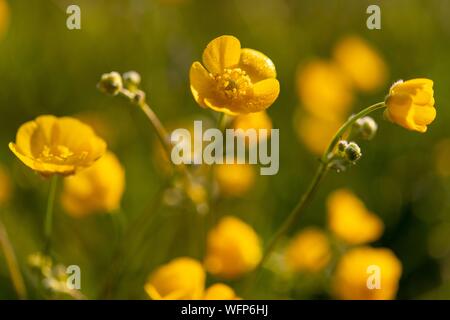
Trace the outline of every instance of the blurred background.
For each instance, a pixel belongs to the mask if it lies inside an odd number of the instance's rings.
[[[239,38],[243,46],[260,50],[273,60],[281,86],[280,98],[267,110],[274,128],[280,128],[280,170],[276,176],[260,176],[257,170],[251,185],[236,196],[219,196],[211,209],[216,216],[235,215],[250,224],[265,243],[288,214],[306,188],[318,163],[321,141],[329,137],[324,131],[333,126],[318,122],[304,123],[308,117],[317,117],[308,106],[311,88],[304,88],[312,63],[342,65],[337,48],[349,36],[360,40],[379,65],[372,71],[380,74],[374,85],[345,87],[349,95],[339,107],[343,120],[353,112],[384,99],[392,83],[400,79],[424,77],[434,80],[437,117],[426,134],[413,133],[383,120],[381,111],[373,115],[379,126],[377,136],[371,142],[361,142],[363,157],[356,166],[343,173],[330,173],[316,197],[293,230],[292,235],[308,225],[327,229],[326,199],[331,192],[340,188],[348,188],[385,222],[384,234],[371,246],[390,248],[401,262],[403,270],[396,297],[402,299],[450,299],[450,135],[446,123],[450,121],[450,92],[448,88],[450,64],[450,2],[442,0],[348,1],[243,0],[239,1],[179,0],[76,0],[81,9],[81,30],[68,30],[66,8],[75,1],[0,0],[0,113],[1,217],[24,273],[29,298],[43,298],[27,273],[27,257],[41,249],[43,241],[42,225],[49,182],[21,164],[7,148],[21,124],[43,114],[76,116],[92,125],[116,155],[125,170],[126,185],[117,219],[108,214],[93,214],[79,218],[66,214],[62,205],[57,201],[54,229],[54,250],[60,262],[66,265],[78,264],[82,271],[82,293],[90,298],[147,298],[143,286],[152,270],[178,256],[191,256],[201,260],[203,254],[196,243],[200,227],[191,214],[183,211],[169,199],[156,207],[153,200],[166,197],[167,175],[161,168],[155,136],[141,112],[121,99],[104,96],[95,87],[104,72],[137,70],[142,78],[142,88],[162,122],[170,128],[199,118],[216,123],[217,114],[196,105],[189,89],[189,68],[193,61],[200,60],[203,49],[210,40],[222,34],[230,34]],[[290,288],[267,269],[253,298],[333,298],[322,286],[290,283]],[[4,257],[0,254],[0,299],[16,299]],[[144,230],[138,239],[119,238],[142,212],[147,216]],[[381,30],[368,30],[366,8],[373,3],[381,7]],[[240,293],[242,284],[230,280],[230,285]],[[117,258],[114,253],[122,246],[123,255]],[[117,265],[122,264],[118,277],[114,272]],[[319,86],[327,87],[325,82],[318,80]],[[340,85],[330,79],[331,87]]]

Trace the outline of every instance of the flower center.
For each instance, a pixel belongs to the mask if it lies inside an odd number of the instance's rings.
[[[222,73],[214,76],[215,82],[216,80],[217,90],[227,98],[230,99],[234,99],[242,97],[249,94],[252,87],[252,83],[250,78],[245,71],[239,68],[235,68],[231,69],[226,68]]]
[[[39,158],[45,161],[53,161],[51,160],[63,161],[67,160],[70,157],[74,155],[74,154],[68,147],[61,145],[57,145],[55,146],[44,146],[44,147],[39,156]]]

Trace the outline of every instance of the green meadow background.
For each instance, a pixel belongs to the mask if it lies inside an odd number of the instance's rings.
[[[148,213],[148,222],[142,239],[118,240],[113,219],[108,215],[96,215],[81,219],[70,218],[57,204],[54,231],[54,246],[60,263],[80,265],[82,272],[82,292],[90,298],[101,297],[105,286],[115,286],[111,298],[146,298],[142,283],[153,269],[175,257],[186,255],[202,258],[195,244],[199,231],[190,216],[166,206],[154,208],[151,204],[166,179],[153,160],[155,136],[141,112],[121,99],[106,97],[95,88],[101,74],[106,72],[136,70],[142,75],[142,87],[155,111],[164,123],[203,117],[215,119],[218,115],[197,106],[190,93],[188,74],[191,63],[199,59],[206,44],[217,36],[228,33],[239,38],[243,46],[257,49],[268,55],[275,63],[281,87],[280,97],[268,111],[276,128],[280,128],[280,170],[276,176],[258,176],[254,189],[243,198],[223,200],[214,209],[217,215],[231,214],[242,218],[253,226],[265,242],[290,211],[309,182],[319,160],[296,138],[292,118],[299,103],[295,82],[296,68],[301,63],[315,57],[329,58],[333,46],[343,36],[357,34],[379,50],[389,68],[389,82],[379,91],[369,95],[357,95],[352,111],[384,99],[391,83],[399,79],[426,77],[434,80],[437,118],[426,134],[413,133],[384,121],[380,113],[374,115],[380,128],[374,141],[361,143],[363,157],[358,165],[343,173],[331,173],[293,232],[310,225],[325,226],[325,199],[330,192],[341,187],[351,188],[384,221],[386,230],[382,238],[373,245],[391,248],[402,262],[403,272],[397,297],[401,299],[450,298],[450,176],[439,175],[436,169],[436,156],[444,139],[449,139],[450,107],[450,2],[442,0],[349,1],[243,0],[214,1],[208,0],[97,0],[55,1],[31,0],[10,0],[10,26],[0,41],[0,162],[8,171],[12,185],[12,199],[0,211],[21,265],[25,266],[28,255],[41,249],[43,241],[42,224],[45,210],[48,182],[24,167],[8,150],[8,142],[13,141],[19,125],[42,114],[74,115],[101,120],[110,150],[117,154],[126,171],[126,188],[120,213],[127,224],[144,211]],[[313,292],[306,297],[301,289],[286,294],[267,271],[254,296],[269,298],[329,298],[325,292]],[[110,285],[110,273],[116,262],[110,258],[119,241],[125,246],[126,271]],[[0,255],[0,299],[16,299],[3,256]],[[65,9],[70,3],[81,6],[81,30],[67,30]],[[366,9],[371,3],[381,6],[382,30],[366,29]],[[41,297],[27,280],[30,298]]]

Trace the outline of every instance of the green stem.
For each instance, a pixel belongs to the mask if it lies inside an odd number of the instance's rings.
[[[381,102],[364,109],[355,115],[351,116],[340,128],[336,133],[321,158],[321,162],[315,174],[313,179],[295,207],[275,233],[268,245],[262,258],[255,270],[256,273],[263,266],[270,256],[279,241],[298,220],[299,217],[314,195],[318,188],[318,187],[328,171],[329,167],[328,166],[330,158],[330,155],[343,135],[352,125],[355,121],[369,114],[374,111],[385,107],[384,102]]]
[[[228,123],[230,120],[230,116],[224,113],[220,113],[218,120],[218,127],[221,132],[224,132],[226,130]]]
[[[217,215],[214,215],[215,210],[214,209],[215,204],[215,200],[213,196],[214,184],[216,179],[215,175],[214,166],[209,166],[207,170],[207,183],[209,187],[209,191],[208,198],[209,209],[208,214],[204,215],[204,217],[201,217],[202,228],[203,234],[202,233],[203,243],[203,251],[205,247],[206,249],[208,230],[215,224],[215,220],[217,217]],[[224,113],[220,113],[217,122],[216,126],[223,134],[227,128],[232,118]]]
[[[146,99],[136,100],[137,94],[126,89],[122,89],[119,94],[124,97],[131,102],[136,105],[140,107],[140,108],[145,114],[150,121],[156,133],[166,152],[169,160],[171,158],[171,154],[172,146],[170,141],[168,140],[169,136],[167,131],[159,119],[154,111],[153,111],[145,100]]]
[[[59,175],[55,174],[51,177],[48,198],[47,206],[44,224],[45,245],[44,246],[44,254],[50,254],[51,246],[52,229],[53,223],[54,204],[55,200],[58,181]]]
[[[172,144],[169,139],[169,135],[167,131],[154,111],[144,99],[136,99],[137,93],[132,92],[126,89],[122,89],[120,92],[120,95],[126,98],[130,102],[138,106],[142,110],[149,120],[157,135],[165,151],[168,161],[174,166],[175,170],[178,170],[184,177],[186,183],[190,184],[192,180],[191,174],[184,164],[175,165],[171,160]]]
[[[12,282],[18,297],[18,298],[22,300],[27,298],[27,292],[23,277],[18,263],[16,257],[13,247],[9,239],[6,229],[1,220],[0,221],[0,248],[3,251],[7,266],[9,270],[11,277]]]
[[[328,163],[329,159],[329,156],[332,152],[336,145],[342,137],[347,130],[359,119],[377,110],[385,107],[385,102],[379,102],[368,107],[362,110],[356,114],[351,116],[340,128],[336,133],[330,143],[326,150],[321,157],[321,161],[324,163]]]

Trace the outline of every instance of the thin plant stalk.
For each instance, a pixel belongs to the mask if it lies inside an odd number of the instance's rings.
[[[119,91],[121,96],[125,97],[127,100],[136,105],[141,109],[149,120],[157,135],[166,153],[167,159],[171,159],[172,145],[169,139],[169,135],[163,124],[161,122],[156,114],[150,106],[145,99],[138,99],[139,93],[135,93],[124,88]],[[192,179],[190,172],[184,164],[175,165],[170,161],[169,161],[186,179],[187,183],[191,183]]]
[[[54,208],[54,204],[55,200],[57,187],[59,178],[58,175],[55,174],[51,177],[49,189],[47,206],[44,223],[44,231],[45,241],[44,250],[44,254],[50,254],[51,248],[51,243],[53,223]]]
[[[311,182],[303,195],[302,195],[297,204],[281,225],[277,230],[267,246],[262,258],[255,270],[256,273],[265,263],[268,259],[278,243],[298,220],[303,211],[313,197],[322,181],[329,169],[329,163],[333,154],[333,152],[338,142],[351,126],[359,119],[377,110],[385,107],[385,102],[379,102],[362,110],[358,113],[350,117],[340,128],[335,134],[321,158],[321,162]]]
[[[121,95],[140,107],[140,108],[145,114],[151,123],[156,133],[166,152],[169,159],[171,154],[172,145],[168,139],[168,135],[169,136],[167,131],[155,113],[144,99],[137,101],[136,96],[137,94],[126,89],[122,89],[120,92]]]
[[[27,292],[26,288],[19,265],[17,261],[15,253],[12,245],[9,239],[6,229],[0,219],[0,247],[3,252],[9,272],[10,273],[13,286],[19,299],[23,300],[27,298]]]

